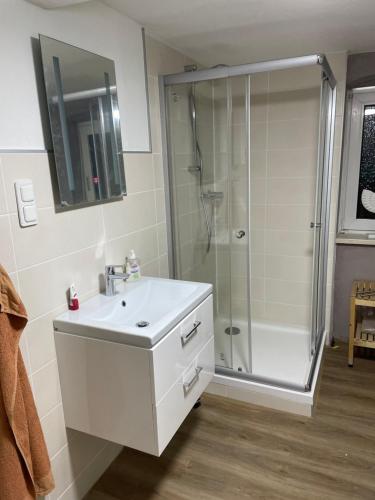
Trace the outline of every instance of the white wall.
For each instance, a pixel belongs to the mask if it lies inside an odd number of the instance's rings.
[[[152,142],[153,154],[125,154],[124,159],[128,191],[128,196],[122,201],[56,214],[54,209],[48,158],[46,153],[0,153],[0,262],[7,270],[18,289],[28,311],[29,322],[22,336],[22,349],[52,463],[56,487],[50,498],[80,499],[102,473],[121,449],[116,445],[78,432],[66,431],[63,413],[53,334],[53,318],[67,307],[65,293],[71,282],[75,282],[82,300],[98,292],[98,278],[106,263],[121,263],[132,247],[141,258],[142,270],[145,275],[168,276],[164,186],[162,163],[160,115],[157,73],[182,71],[185,64],[192,63],[189,59],[153,40],[147,39]],[[37,226],[21,229],[18,222],[13,185],[15,178],[31,177],[35,188],[39,222]],[[2,108],[3,120],[7,116]]]
[[[31,42],[32,38],[38,38],[39,33],[52,37],[109,58],[115,61],[123,145],[124,151],[146,151],[150,150],[142,35],[140,25],[99,2],[94,2],[56,10],[46,10],[21,0],[0,0],[0,59],[1,63],[0,94],[0,149],[19,149],[40,150],[47,149],[44,142]]]

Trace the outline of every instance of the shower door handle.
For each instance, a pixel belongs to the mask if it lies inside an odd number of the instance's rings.
[[[240,230],[236,232],[235,235],[237,239],[242,239],[245,235],[246,234],[244,230]]]
[[[310,223],[310,227],[311,229],[320,228],[322,227],[322,224],[321,223],[311,222]]]

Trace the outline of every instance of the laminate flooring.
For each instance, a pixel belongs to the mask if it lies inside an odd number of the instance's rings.
[[[125,448],[86,496],[86,500],[195,500],[284,499],[293,500],[316,499],[344,500],[348,499],[375,500],[375,360],[355,358],[354,368],[347,368],[347,345],[339,344],[336,349],[326,348],[319,394],[314,416],[307,418],[207,394],[203,395],[201,407],[191,412],[160,458]]]

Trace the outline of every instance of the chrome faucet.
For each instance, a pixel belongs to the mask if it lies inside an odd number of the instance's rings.
[[[126,281],[130,275],[127,273],[116,273],[114,268],[123,268],[123,265],[105,265],[105,292],[106,296],[113,296],[116,294],[115,281],[120,280]]]

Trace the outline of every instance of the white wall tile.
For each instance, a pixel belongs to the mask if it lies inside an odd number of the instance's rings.
[[[312,145],[310,148],[300,149],[273,150],[269,151],[268,156],[269,165],[268,166],[268,176],[271,178],[298,178],[300,177],[305,178],[310,177],[315,179],[316,175],[316,145]]]
[[[309,148],[316,147],[318,139],[318,119],[314,120],[298,120],[284,120],[269,122],[269,149],[288,149]]]
[[[255,278],[263,278],[265,275],[264,269],[265,263],[265,258],[264,253],[257,254],[252,252],[251,257],[251,276]],[[247,257],[245,253],[245,258],[248,258]]]
[[[30,319],[46,314],[52,310],[62,305],[67,305],[67,291],[72,283],[75,283],[77,290],[81,295],[99,287],[99,276],[104,270],[104,249],[98,246],[75,253],[66,255],[23,270],[19,272],[20,291]]]
[[[68,429],[68,446],[75,477],[78,476],[92,458],[96,455],[106,446],[107,442],[101,438],[95,437],[89,435],[72,429]]]
[[[157,229],[158,249],[159,256],[166,254],[167,254],[168,250],[167,239],[167,226],[165,222],[158,224]]]
[[[0,215],[0,233],[1,237],[0,250],[0,262],[8,272],[12,272],[16,270],[16,264],[14,252],[11,232],[10,225],[10,220],[8,215]]]
[[[270,93],[277,92],[283,92],[292,90],[310,89],[312,85],[316,86],[317,83],[320,82],[321,74],[321,69],[318,65],[301,68],[290,69],[274,71],[269,73],[269,89]]]
[[[155,191],[156,205],[156,215],[157,223],[159,223],[165,221],[166,217],[165,197],[165,193],[164,190],[159,189]]]
[[[64,417],[62,404],[59,404],[49,412],[45,417],[41,419],[41,423],[46,443],[50,457],[52,457],[62,449],[66,445],[67,441],[67,436]]]
[[[146,264],[142,266],[142,272],[144,276],[159,277],[160,275],[160,265],[159,258],[155,260]]]
[[[50,171],[49,158],[47,154],[43,153],[26,154],[22,153],[17,154],[13,153],[9,154],[1,154],[1,159],[3,170],[4,181],[8,206],[10,212],[17,212],[14,184],[15,180],[23,178],[29,178],[33,181],[37,207],[52,207],[54,203],[53,198]]]
[[[61,402],[61,395],[58,371],[57,363],[56,359],[32,375],[32,380],[33,384],[35,401],[40,419],[42,418],[60,402]]]
[[[267,154],[266,150],[255,150],[251,149],[250,168],[250,175],[251,179],[262,177],[266,177],[267,165]]]
[[[306,204],[297,205],[277,205],[269,204],[267,207],[265,224],[267,229],[283,229],[287,230],[291,228],[298,230],[307,230],[310,226],[310,222],[314,220],[314,206]],[[303,201],[302,196],[299,201]],[[306,197],[306,202],[308,202],[308,197]],[[281,197],[278,198],[281,202]],[[270,196],[270,199],[274,200]]]
[[[53,319],[61,312],[65,309],[65,305],[57,309],[28,323],[23,333],[26,336],[28,345],[30,360],[31,371],[34,372],[38,370],[46,364],[56,358],[53,324]]]
[[[310,256],[305,257],[295,256],[273,255],[265,255],[265,277],[278,280],[291,280],[295,282],[311,282],[312,276],[312,268],[313,262]]]
[[[268,204],[277,205],[313,205],[315,202],[315,178],[289,178],[285,179],[281,178],[272,178],[267,180],[267,194]],[[300,209],[296,207],[294,209],[297,213]]]
[[[74,478],[74,473],[68,446],[65,446],[53,459],[51,464],[52,466],[52,470],[55,482],[55,488],[50,495],[51,500],[57,499],[64,491],[73,482]]]
[[[158,254],[157,226],[153,226],[146,229],[132,233],[116,239],[108,241],[106,245],[106,263],[125,264],[125,257],[129,255],[131,249],[134,249],[135,252],[140,261],[141,268],[145,264],[156,259]]]
[[[250,303],[251,309],[251,319],[256,321],[260,321],[265,319],[265,301],[261,301],[251,300],[251,305]]]
[[[304,119],[310,119],[311,116],[318,115],[320,110],[320,80],[315,87],[313,82],[311,82],[311,87],[303,89],[286,90],[282,92],[271,92],[269,98],[269,120],[281,120]]]
[[[266,149],[267,135],[267,122],[254,122],[251,126],[250,135],[251,147],[253,151],[262,150]]]
[[[79,209],[79,217],[76,211],[57,213],[53,208],[39,209],[38,214],[38,224],[25,228],[20,227],[17,214],[11,215],[12,230],[16,253],[17,264],[20,269],[34,265],[90,246],[103,244],[104,239],[104,228],[102,222],[101,209],[100,206]],[[38,245],[34,245],[37,240]]]
[[[163,163],[163,159],[161,154],[154,154],[152,155],[153,161],[154,177],[155,187],[157,189],[164,189],[164,180]]]
[[[266,302],[265,305],[265,317],[264,315],[266,321],[276,322],[280,324],[287,324],[300,326],[308,328],[310,324],[310,316],[311,306],[302,306],[280,303]]]
[[[168,255],[164,255],[159,258],[159,273],[160,277],[165,278],[170,278],[169,267]]]
[[[81,472],[75,479],[74,483],[69,486],[60,497],[60,500],[81,500],[97,480],[116,457],[118,456],[122,449],[122,447],[113,443],[108,443]],[[90,499],[92,495],[90,491]],[[103,497],[102,500],[106,500]]]
[[[123,201],[107,204],[103,206],[104,218],[107,238],[112,239],[137,230],[141,228],[148,227],[156,224],[155,201],[155,195],[153,191],[146,192],[128,195]]]
[[[297,231],[267,230],[265,233],[265,255],[281,255],[305,257],[312,256],[313,248],[313,231]]]
[[[266,203],[266,182],[265,178],[254,178],[251,183],[250,192],[250,204],[253,205],[265,205]]]
[[[306,283],[291,281],[284,281],[265,278],[265,296],[267,297],[267,301],[302,306],[311,306],[311,292],[312,288],[311,283],[307,282]]]

